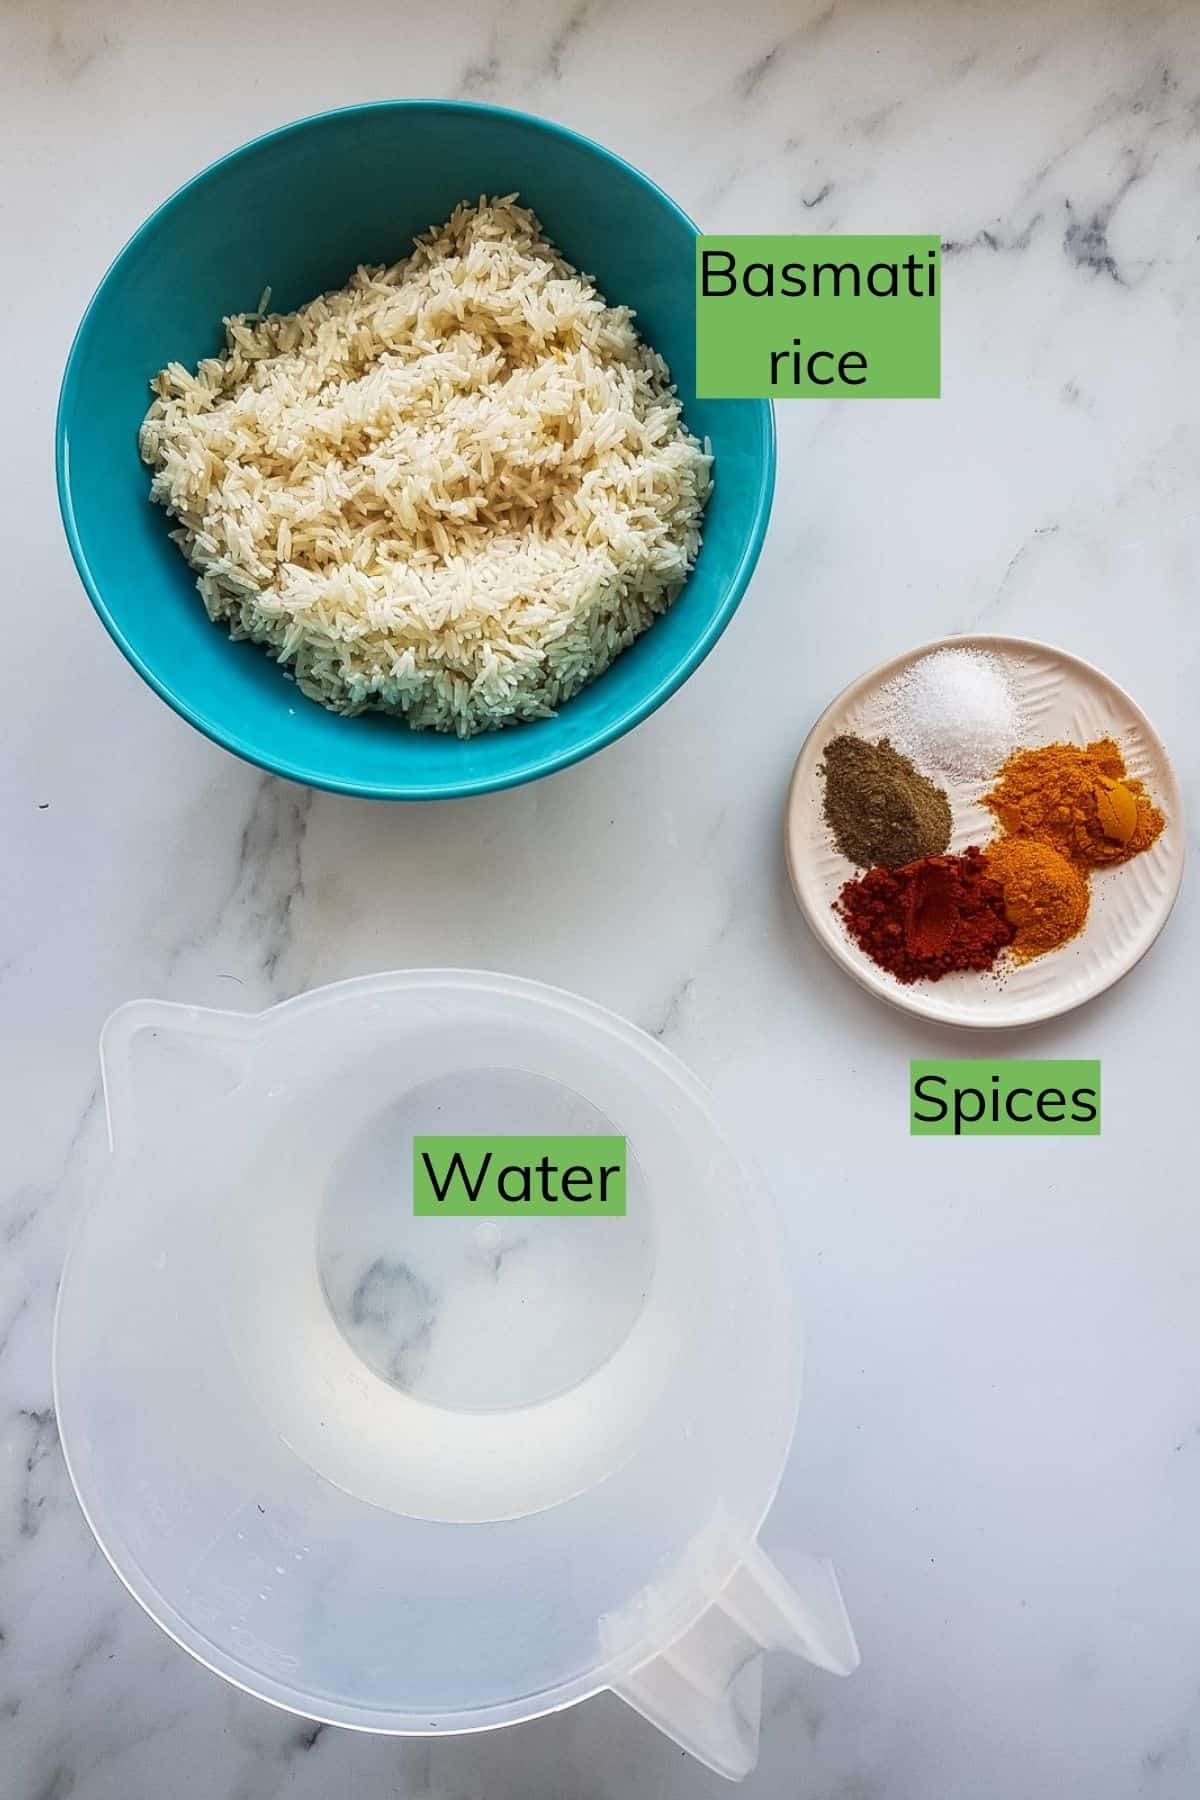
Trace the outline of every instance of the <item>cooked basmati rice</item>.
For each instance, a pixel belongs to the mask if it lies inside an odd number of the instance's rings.
[[[172,535],[193,568],[210,618],[268,648],[308,696],[343,714],[374,708],[402,716],[412,726],[469,734],[547,715],[598,675],[669,606],[695,563],[712,459],[686,428],[665,362],[637,336],[629,308],[611,305],[546,240],[536,217],[510,197],[459,206],[446,224],[417,240],[412,255],[392,267],[360,268],[344,289],[320,296],[291,314],[244,313],[225,320],[226,349],[191,372],[174,361],[156,376],[139,448],[154,472],[150,494],[179,524]]]

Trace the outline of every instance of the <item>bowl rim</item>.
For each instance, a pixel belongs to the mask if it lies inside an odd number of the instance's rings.
[[[620,155],[573,129],[529,112],[482,102],[417,97],[363,102],[316,112],[257,135],[206,165],[157,205],[112,259],[93,292],[72,339],[61,382],[55,421],[55,477],[60,514],[73,562],[95,610],[112,640],[144,681],[180,716],[218,746],[273,774],[312,787],[363,798],[411,801],[463,798],[522,785],[580,762],[637,727],[685,683],[721,637],[747,588],[763,546],[774,495],[777,459],[774,408],[769,400],[745,401],[756,409],[763,466],[749,531],[717,612],[676,665],[614,719],[542,758],[535,766],[511,772],[462,776],[435,782],[377,781],[345,778],[313,767],[302,760],[256,748],[156,676],[114,615],[90,566],[76,517],[72,487],[68,419],[76,404],[82,349],[107,286],[118,269],[186,198],[219,171],[255,154],[265,146],[345,116],[412,111],[483,115],[507,120],[583,148],[620,169],[651,194],[697,239],[702,233],[694,221],[657,183]]]

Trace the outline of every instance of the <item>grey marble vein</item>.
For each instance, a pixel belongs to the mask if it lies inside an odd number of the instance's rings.
[[[569,61],[577,52],[580,38],[602,9],[597,0],[576,0],[550,38],[544,57],[544,73],[555,80],[560,80]]]

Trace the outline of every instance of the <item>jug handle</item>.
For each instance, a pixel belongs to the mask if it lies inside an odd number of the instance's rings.
[[[135,1041],[142,1032],[195,1037],[227,1061],[239,1077],[245,1063],[244,1049],[261,1034],[262,1022],[258,1016],[164,1001],[141,999],[122,1004],[106,1020],[100,1032],[99,1055],[110,1152],[115,1150],[124,1122],[132,1117],[135,1087],[132,1070],[132,1054]]]
[[[831,1561],[799,1552],[789,1556],[787,1574],[755,1543],[708,1609],[682,1637],[627,1676],[611,1684],[614,1693],[706,1766],[733,1782],[743,1779],[757,1763],[762,1691],[762,1658],[766,1650],[784,1650],[823,1670],[843,1677],[859,1666],[859,1651]]]

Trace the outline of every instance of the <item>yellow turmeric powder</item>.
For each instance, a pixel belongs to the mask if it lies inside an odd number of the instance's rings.
[[[987,873],[1002,886],[1007,919],[1017,930],[1011,949],[1017,961],[1025,961],[1054,949],[1073,938],[1084,926],[1088,911],[1089,891],[1086,875],[1049,844],[1039,839],[1005,836],[986,846]]]
[[[1068,859],[1087,866],[1120,863],[1152,845],[1164,827],[1164,817],[1145,792],[1143,784],[1127,774],[1120,748],[1108,737],[1083,747],[1060,742],[1014,753],[1003,766],[995,786],[983,799],[1009,836],[1043,840]]]

